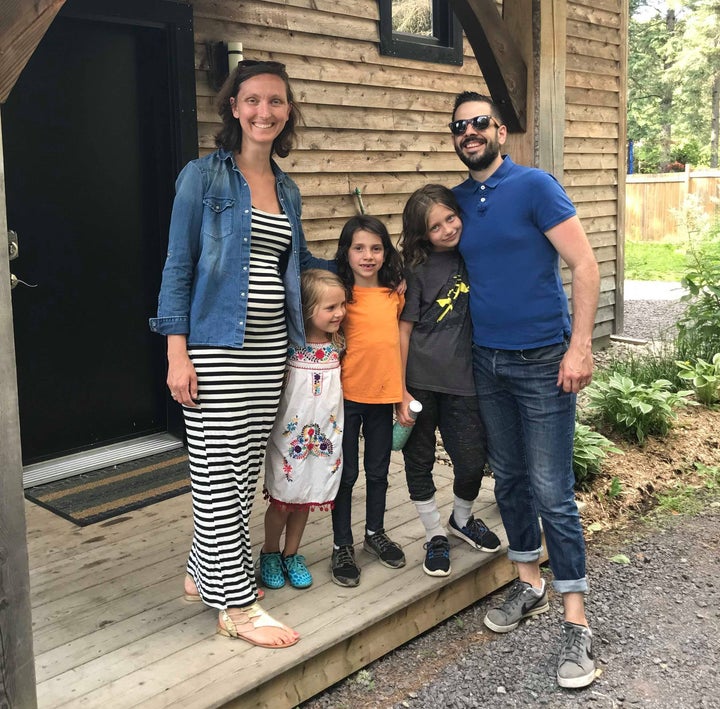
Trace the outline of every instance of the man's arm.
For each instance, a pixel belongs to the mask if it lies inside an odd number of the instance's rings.
[[[567,392],[577,392],[591,382],[593,369],[592,335],[598,302],[600,277],[597,263],[591,246],[578,217],[574,216],[549,229],[546,235],[570,269],[572,274],[572,332],[569,347],[561,363],[557,383]]]

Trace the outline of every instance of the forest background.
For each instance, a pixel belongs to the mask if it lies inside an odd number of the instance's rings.
[[[720,107],[720,0],[630,0],[628,88],[628,117],[629,165],[633,172],[652,173],[684,170],[685,165],[717,168]]]

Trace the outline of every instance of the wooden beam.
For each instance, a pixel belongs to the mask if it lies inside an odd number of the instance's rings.
[[[2,127],[0,123],[0,434],[3,442],[0,448],[0,642],[0,706],[31,708],[37,707],[30,607],[30,591],[22,477],[22,468],[13,328],[7,236],[8,229],[5,202],[5,183],[2,144]]]
[[[627,158],[627,91],[623,90],[619,92],[619,110],[618,133],[619,150],[617,180],[618,200],[617,229],[617,253],[615,295],[615,312],[613,333],[623,332],[624,326],[624,289],[625,267],[625,245],[626,233],[625,229],[626,213],[626,176],[628,171]],[[621,25],[620,36],[622,40],[620,58],[620,83],[623,88],[627,87],[629,20],[629,9],[627,3],[622,3],[621,10]]]
[[[0,0],[0,15],[3,19],[0,25],[0,104],[4,104],[23,69],[58,12],[64,4],[66,0],[40,0],[30,3],[25,0]]]
[[[566,47],[567,0],[540,0],[539,70],[537,80],[539,85],[538,130],[537,140],[538,150],[538,167],[554,175],[559,181],[563,182],[564,160]]]
[[[449,0],[456,15],[460,21],[477,60],[491,96],[502,112],[504,121],[510,132],[525,132],[527,120],[527,67],[516,45],[497,8],[495,0]]]

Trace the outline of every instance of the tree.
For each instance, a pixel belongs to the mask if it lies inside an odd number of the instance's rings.
[[[718,125],[720,90],[720,0],[630,0],[630,43],[628,81],[628,136],[635,141],[639,171],[654,172],[686,163],[718,165]]]

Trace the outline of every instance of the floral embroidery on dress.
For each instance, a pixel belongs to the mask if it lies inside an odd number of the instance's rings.
[[[315,423],[304,426],[298,437],[291,441],[289,453],[291,457],[299,460],[303,460],[309,455],[313,455],[319,457],[327,457],[333,454],[333,444],[327,436],[319,430],[319,426]]]
[[[312,377],[312,382],[313,396],[320,396],[322,392],[322,373],[318,372],[313,372]]]
[[[302,347],[290,345],[288,349],[289,358],[299,362],[311,364],[327,364],[339,362],[339,351],[330,343],[317,344],[311,343],[310,345]]]

